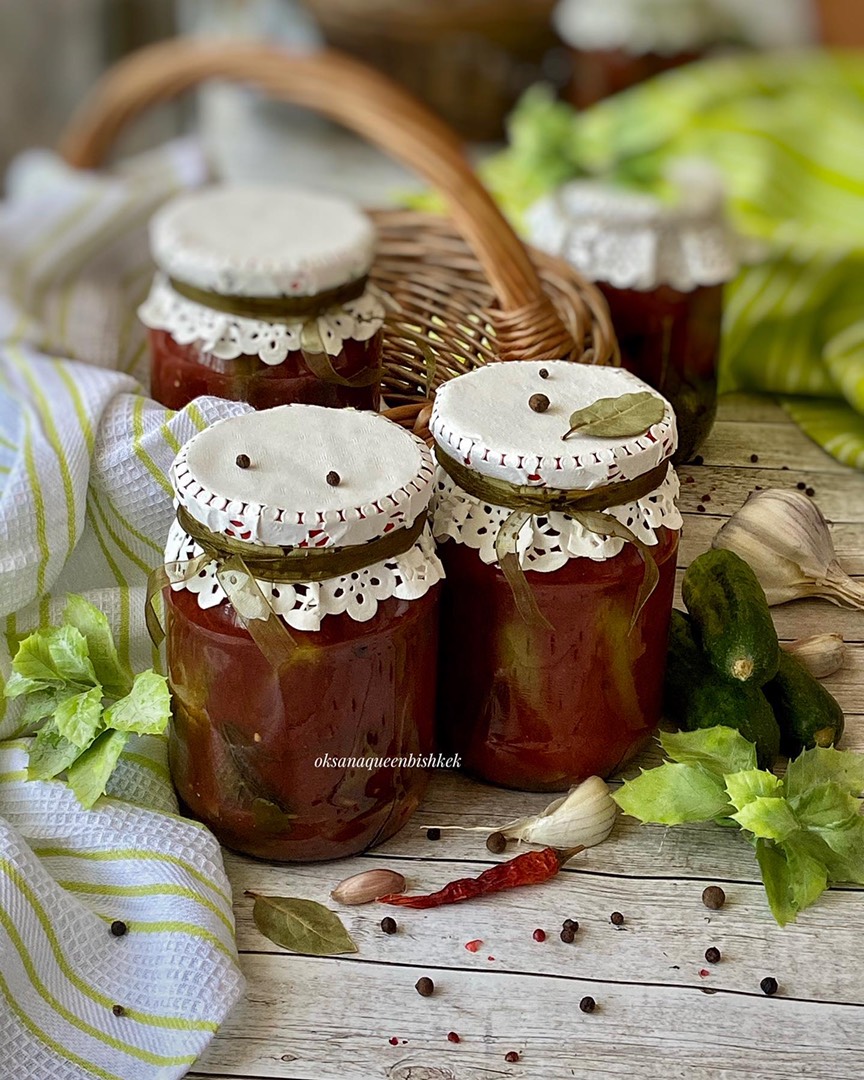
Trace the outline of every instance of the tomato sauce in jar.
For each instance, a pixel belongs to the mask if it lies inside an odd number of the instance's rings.
[[[676,203],[663,203],[652,195],[594,182],[572,182],[536,204],[529,213],[530,238],[542,249],[562,256],[596,284],[608,302],[623,365],[669,399],[677,416],[678,442],[674,463],[690,460],[710,434],[716,414],[718,369],[722,342],[723,285],[738,272],[737,244],[724,215],[722,194],[716,174],[706,165],[686,165],[673,178],[681,193]]]
[[[257,857],[279,861],[335,859],[357,853],[390,837],[407,822],[426,790],[434,738],[440,566],[425,517],[433,479],[432,455],[418,439],[376,414],[293,405],[234,418],[199,434],[182,450],[172,470],[180,509],[165,551],[171,587],[165,590],[168,670],[174,706],[168,745],[172,776],[184,805],[228,847]]]
[[[488,367],[454,380],[438,390],[431,426],[440,462],[433,523],[447,577],[443,597],[438,723],[443,750],[460,754],[465,769],[488,782],[523,790],[562,791],[589,776],[613,774],[646,744],[659,723],[681,517],[675,503],[679,483],[669,463],[675,447],[675,419],[669,403],[653,393],[655,417],[642,434],[605,438],[575,433],[563,441],[572,412],[599,401],[647,391],[645,384],[624,370],[559,362],[522,362]],[[518,532],[518,560],[536,610],[528,615],[501,566],[500,531],[515,512],[526,518]],[[564,509],[525,508],[526,492],[530,503],[537,498]],[[590,508],[589,527],[579,520],[580,505]],[[549,404],[535,413],[538,393]],[[631,540],[612,534],[623,526]]]
[[[368,281],[377,239],[370,219],[344,200],[286,188],[226,186],[185,194],[166,204],[151,221],[151,245],[158,270],[149,296],[138,312],[149,332],[152,397],[174,410],[205,394],[246,402],[258,409],[293,403],[373,409],[379,407],[384,308],[381,295]]]

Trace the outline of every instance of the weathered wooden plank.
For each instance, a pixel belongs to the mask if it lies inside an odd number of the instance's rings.
[[[716,532],[729,519],[711,514],[687,513],[679,549],[678,566],[687,567],[697,556],[710,547]],[[831,535],[838,559],[848,574],[860,576],[864,574],[864,524],[837,523],[831,527]]]
[[[718,400],[717,418],[719,422],[727,420],[746,422],[752,425],[775,424],[782,424],[798,430],[782,407],[771,396],[736,392],[720,396]],[[807,437],[799,432],[803,441]]]
[[[684,512],[700,513],[697,508],[702,503],[704,512],[727,517],[737,510],[756,487],[795,489],[798,482],[803,482],[816,492],[813,497],[828,520],[832,522],[864,523],[864,476],[855,471],[817,473],[796,467],[792,469],[761,469],[705,465],[697,467],[684,466],[681,471],[681,488],[680,505]],[[705,503],[704,498],[707,494],[710,501]],[[692,474],[693,482],[687,482]]]
[[[195,1068],[203,1076],[260,1076],[298,1080],[478,1080],[518,1077],[551,1080],[637,1076],[644,1080],[774,1080],[778,1077],[809,1077],[824,1080],[858,1080],[864,1048],[864,1011],[854,1006],[802,1002],[787,998],[723,993],[707,994],[697,989],[603,983],[588,974],[560,979],[507,973],[420,969],[413,965],[385,965],[273,955],[242,956],[250,991]],[[428,972],[439,987],[433,998],[420,998],[412,988],[420,972]],[[598,1009],[588,1016],[578,1010],[584,995],[594,996]],[[513,1050],[521,1056],[515,1065],[503,1060]],[[447,1042],[448,1031],[458,1032],[460,1043]]]
[[[718,420],[700,452],[705,464],[711,466],[736,466],[757,471],[764,469],[781,469],[785,464],[794,472],[850,474],[853,470],[834,459],[817,444],[804,436],[800,430],[790,422],[783,422],[757,424],[737,419]],[[695,467],[686,465],[681,468],[682,473],[689,473]],[[759,460],[755,463],[750,460],[754,453]]]
[[[242,895],[246,889],[268,895],[294,895],[322,902],[338,912],[358,946],[363,961],[479,972],[504,971],[565,977],[589,975],[603,981],[702,987],[753,994],[766,974],[775,975],[789,997],[851,1003],[864,1001],[864,972],[853,959],[864,928],[864,897],[857,891],[832,890],[792,926],[781,930],[771,917],[761,885],[726,881],[727,905],[720,911],[708,911],[701,902],[702,889],[712,880],[645,879],[613,877],[578,871],[591,858],[583,853],[553,881],[430,911],[397,909],[376,903],[348,908],[329,901],[329,892],[340,879],[358,871],[358,859],[283,868],[246,860],[231,860],[231,876],[235,891],[239,949],[251,952],[280,952],[259,933],[252,920],[252,900]],[[472,860],[399,863],[411,891],[432,892],[454,879],[479,873],[483,867]],[[558,937],[565,917],[579,920],[575,943],[566,946]],[[394,916],[400,928],[392,937],[379,930],[384,915]],[[707,964],[703,955],[709,946],[720,948],[723,959],[716,965]],[[626,930],[611,925],[610,912],[624,913]],[[830,938],[835,963],[824,964],[825,941]],[[536,928],[545,930],[548,940],[539,943],[532,938]],[[466,951],[465,942],[482,940],[479,952]],[[486,852],[485,866],[498,861]]]

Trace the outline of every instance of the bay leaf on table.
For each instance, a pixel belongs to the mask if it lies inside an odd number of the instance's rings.
[[[590,405],[573,413],[570,418],[570,427],[563,439],[575,433],[598,437],[627,437],[643,434],[653,425],[663,420],[665,413],[665,402],[653,393],[645,391],[609,398],[601,398]]]
[[[254,898],[253,919],[260,932],[275,944],[294,952],[320,956],[358,952],[357,947],[339,917],[321,904],[314,901],[291,897],[270,897],[247,891],[246,895]]]

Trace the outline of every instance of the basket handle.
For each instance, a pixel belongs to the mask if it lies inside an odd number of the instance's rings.
[[[66,162],[80,168],[100,167],[121,130],[146,108],[174,98],[213,77],[251,85],[274,98],[317,110],[362,136],[422,176],[442,195],[457,227],[481,263],[503,310],[509,317],[525,313],[529,323],[542,328],[546,357],[581,354],[582,342],[575,343],[545,293],[527,251],[469,165],[457,135],[430,110],[388,78],[334,50],[299,56],[262,44],[229,45],[216,41],[180,38],[143,48],[117,63],[99,81],[72,118],[58,147]]]

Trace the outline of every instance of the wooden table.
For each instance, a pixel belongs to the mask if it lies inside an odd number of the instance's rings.
[[[257,933],[244,890],[327,901],[330,888],[347,875],[379,865],[404,872],[411,890],[432,891],[453,878],[477,874],[497,858],[486,852],[483,833],[446,833],[438,843],[427,840],[423,824],[491,825],[543,808],[550,797],[494,789],[456,775],[439,775],[421,811],[401,834],[373,853],[336,864],[279,867],[225,854],[233,886],[242,965],[248,980],[248,992],[193,1072],[196,1077],[322,1080],[474,1080],[639,1077],[741,1080],[859,1080],[864,1071],[864,899],[855,888],[834,889],[783,931],[769,913],[751,849],[739,834],[711,826],[664,828],[621,818],[608,842],[576,858],[554,883],[429,912],[390,910],[400,924],[397,935],[382,934],[378,923],[387,910],[375,905],[339,910],[360,951],[347,958],[315,958],[286,954]],[[780,408],[764,398],[725,398],[701,466],[681,469],[685,529],[681,549],[682,568],[709,545],[714,532],[754,487],[809,485],[831,523],[840,561],[853,574],[864,575],[864,477],[834,462],[795,428]],[[845,747],[864,751],[864,614],[809,600],[773,609],[782,639],[839,630],[853,646],[845,668],[826,683],[847,712]],[[729,897],[722,911],[708,911],[700,901],[704,886],[721,884]],[[581,923],[574,945],[562,944],[557,933],[567,916]],[[435,980],[435,995],[423,999],[413,987],[422,974]],[[776,998],[762,996],[759,981],[770,974],[781,984]],[[577,1007],[585,994],[596,998],[598,1009],[588,1016]],[[708,966],[703,953],[711,945],[722,950],[722,962]],[[614,910],[626,915],[620,930],[608,920]],[[474,938],[485,944],[474,954],[463,947]],[[534,942],[534,928],[545,928],[549,940]],[[522,1060],[507,1064],[504,1054],[516,1050]]]

